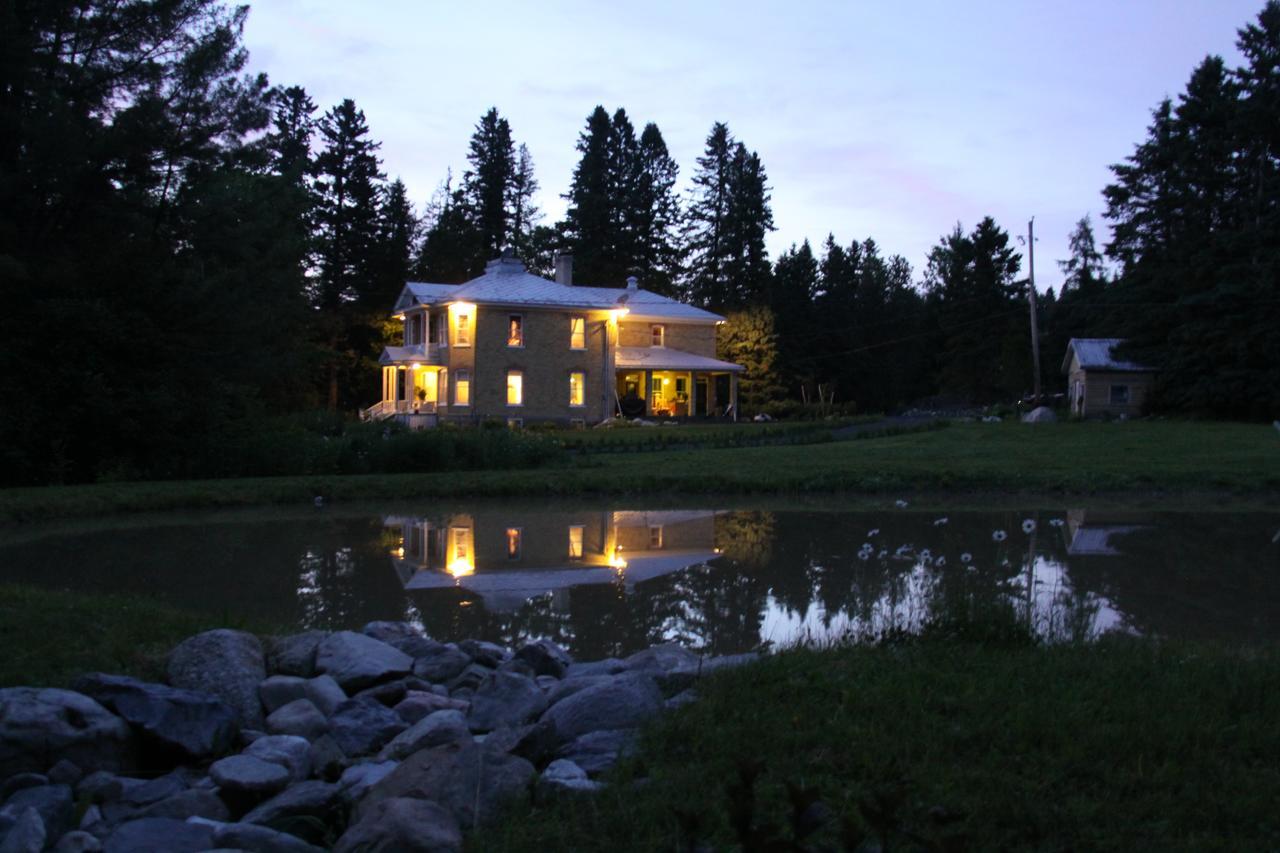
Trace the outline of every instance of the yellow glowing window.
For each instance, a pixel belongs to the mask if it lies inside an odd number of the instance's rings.
[[[506,540],[507,558],[514,560],[520,558],[522,532],[520,528],[506,528]]]
[[[581,317],[572,317],[570,321],[571,325],[571,338],[570,345],[571,349],[585,349],[585,318]]]
[[[458,527],[453,528],[454,540],[454,560],[466,560],[470,559],[470,529],[465,527]]]
[[[584,389],[585,377],[583,372],[579,371],[570,372],[569,383],[569,404],[572,406],[583,406],[585,395]]]
[[[509,371],[507,374],[507,406],[519,406],[523,405],[523,377],[521,372],[517,371]]]
[[[508,332],[507,347],[524,347],[523,328],[523,319],[521,315],[509,315],[508,324]]]
[[[580,559],[583,555],[583,543],[584,527],[581,525],[573,525],[568,527],[568,557],[572,559]]]
[[[455,383],[454,404],[458,406],[469,406],[470,402],[470,375],[468,370],[458,370],[456,373]]]
[[[469,314],[460,312],[456,314],[455,346],[470,346],[471,331]]]

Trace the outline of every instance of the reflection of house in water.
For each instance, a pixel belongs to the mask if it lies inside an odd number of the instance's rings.
[[[457,588],[482,597],[489,611],[514,610],[534,596],[550,593],[564,595],[571,585],[621,583],[628,585],[664,575],[715,558],[715,511],[630,511],[524,512],[498,510],[423,517],[387,516],[383,524],[398,531],[391,562],[407,591]]]
[[[1079,509],[1068,511],[1065,530],[1067,541],[1067,553],[1071,556],[1117,556],[1122,553],[1115,538],[1150,527],[1149,517],[1141,513],[1101,513]]]

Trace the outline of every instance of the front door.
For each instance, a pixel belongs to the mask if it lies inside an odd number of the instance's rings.
[[[707,416],[708,389],[708,384],[705,377],[701,377],[695,380],[695,410],[693,414],[697,416]]]

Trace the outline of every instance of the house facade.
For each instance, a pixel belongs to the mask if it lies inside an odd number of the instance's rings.
[[[1068,397],[1071,415],[1079,417],[1124,416],[1130,417],[1140,414],[1158,372],[1154,368],[1116,358],[1112,353],[1113,348],[1123,343],[1123,338],[1074,338],[1069,341],[1061,369],[1068,376]]]
[[[640,288],[633,277],[625,288],[573,287],[570,258],[559,258],[556,282],[530,274],[519,260],[506,255],[489,263],[483,275],[460,285],[408,282],[399,296],[392,315],[403,324],[402,345],[387,347],[381,355],[382,381],[381,401],[363,412],[365,419],[394,418],[415,427],[498,419],[514,426],[547,422],[586,426],[623,414],[628,417],[737,417],[737,365],[715,359],[715,328],[724,318]]]

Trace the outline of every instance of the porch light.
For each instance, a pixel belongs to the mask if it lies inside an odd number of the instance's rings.
[[[401,321],[404,321],[406,318],[406,314],[401,313],[394,315],[394,319]]]
[[[411,363],[410,368],[413,371],[418,371],[422,366],[418,363]]]
[[[629,313],[629,309],[625,308],[616,308],[609,311],[612,321],[617,322],[622,317],[627,315]]]

